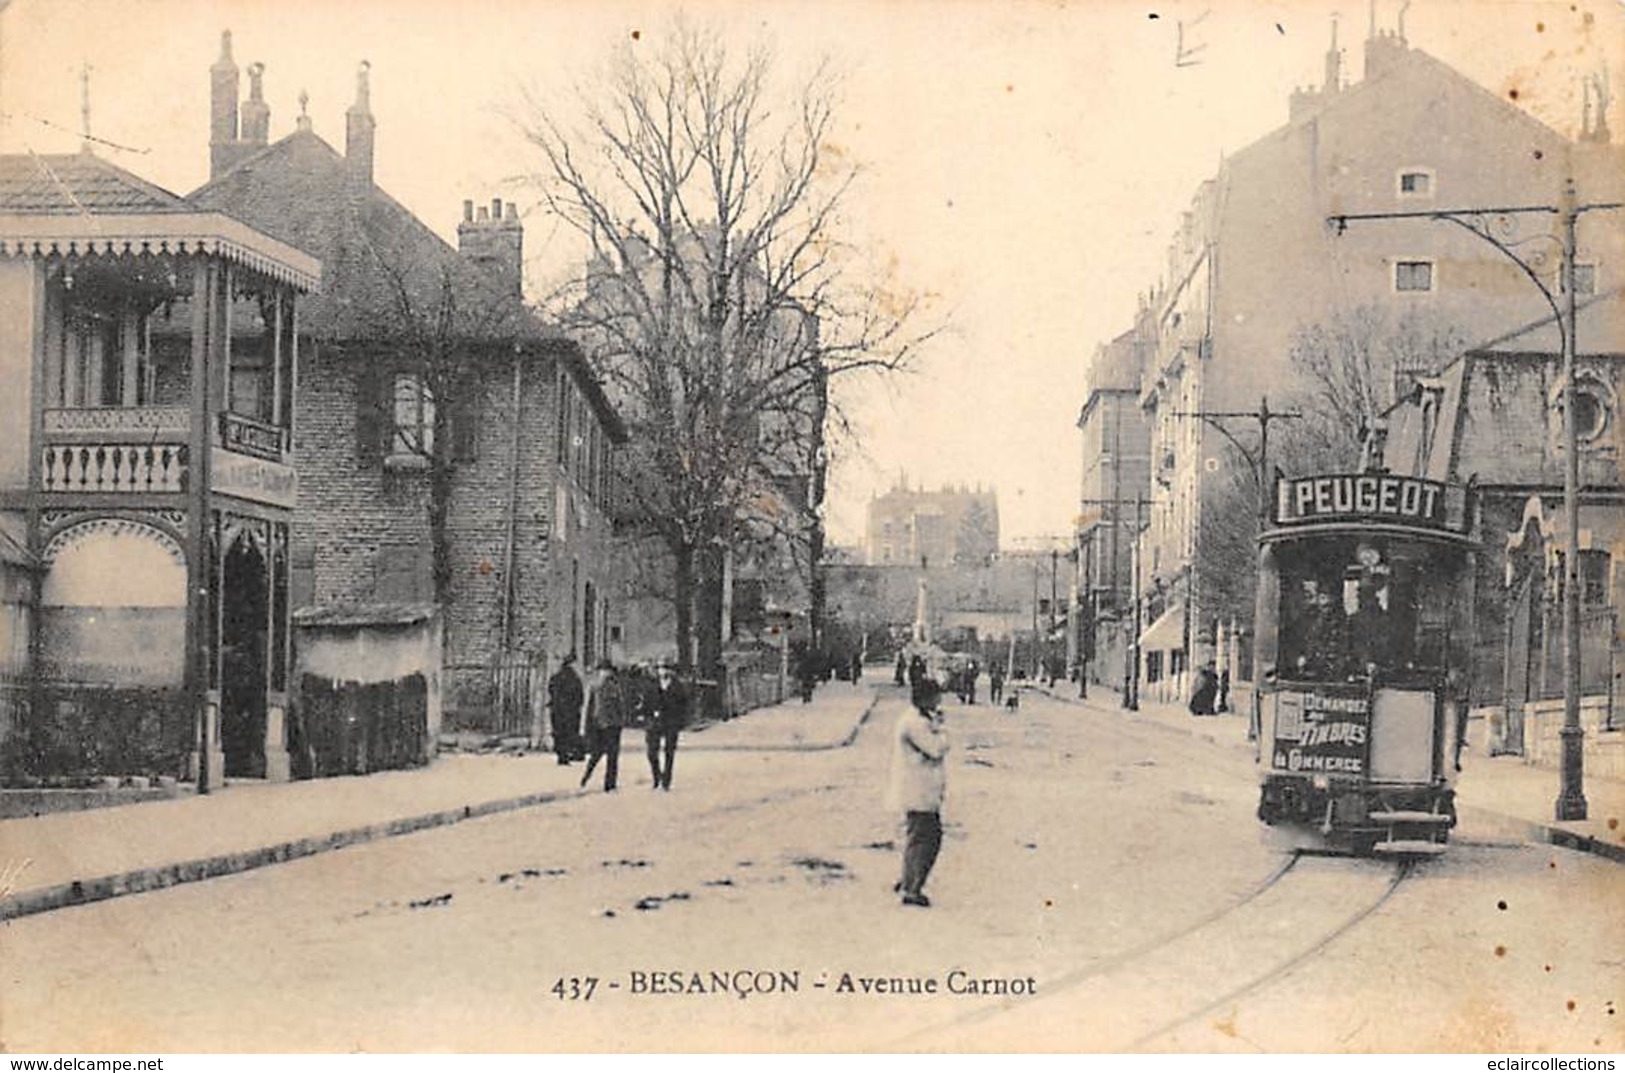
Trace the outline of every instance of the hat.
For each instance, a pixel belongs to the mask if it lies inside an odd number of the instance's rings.
[[[601,670],[614,670],[614,664],[607,656],[599,659],[596,665],[596,669]]]
[[[912,704],[923,711],[933,709],[941,697],[942,689],[939,683],[933,678],[926,676],[922,676],[914,684],[912,688]]]

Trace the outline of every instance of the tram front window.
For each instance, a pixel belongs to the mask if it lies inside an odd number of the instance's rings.
[[[1451,551],[1428,542],[1365,536],[1308,540],[1276,548],[1280,575],[1279,677],[1316,681],[1341,681],[1443,671],[1446,658],[1452,573],[1442,557]]]

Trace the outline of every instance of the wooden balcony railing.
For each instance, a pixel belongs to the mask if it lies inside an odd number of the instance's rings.
[[[154,493],[186,491],[187,445],[175,443],[49,443],[43,447],[42,488],[47,492],[92,493]]]

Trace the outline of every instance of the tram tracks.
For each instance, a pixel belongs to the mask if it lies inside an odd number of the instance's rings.
[[[1208,912],[1181,927],[1109,957],[1040,982],[1036,997],[1003,1001],[927,1027],[889,1045],[892,1049],[977,1050],[1051,1048],[1115,1051],[1156,1050],[1160,1042],[1282,980],[1316,958],[1388,903],[1412,872],[1408,861],[1381,866],[1374,861],[1295,854],[1238,899]]]

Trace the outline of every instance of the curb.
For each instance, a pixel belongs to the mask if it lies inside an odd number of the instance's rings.
[[[1527,841],[1558,846],[1574,851],[1598,856],[1616,863],[1625,864],[1625,845],[1616,844],[1560,827],[1554,824],[1517,817],[1475,806],[1458,806],[1459,812],[1519,833]],[[1186,728],[1159,720],[1143,720],[1137,725],[1157,727],[1166,731],[1204,740],[1216,745],[1225,744],[1193,727]],[[1055,694],[1045,690],[1045,695],[1058,702],[1109,712],[1113,710],[1095,705],[1085,700]],[[1227,743],[1233,748],[1247,748],[1246,744]]]
[[[567,799],[579,795],[579,790],[540,792],[432,812],[244,850],[68,882],[0,897],[0,922],[248,871],[348,847]],[[825,751],[851,746],[878,704],[879,694],[873,694],[846,735],[838,742],[782,746],[688,746],[703,751],[759,751],[802,752]]]
[[[690,744],[686,746],[687,750],[706,752],[809,752],[828,751],[850,747],[854,742],[879,702],[879,693],[875,692],[859,714],[851,729],[840,739],[834,742],[822,742],[775,745],[719,744]]]
[[[491,801],[337,831],[324,836],[315,836],[175,863],[146,867],[85,880],[76,880],[0,898],[0,922],[51,911],[248,871],[386,838],[418,832],[504,812],[518,810],[575,796],[578,791],[548,791]]]
[[[1602,857],[1616,863],[1625,864],[1625,845],[1615,844],[1559,827],[1554,824],[1514,817],[1476,806],[1458,806],[1458,812],[1475,818],[1483,822],[1495,823],[1510,831],[1517,832],[1527,841],[1554,845],[1574,851]]]

